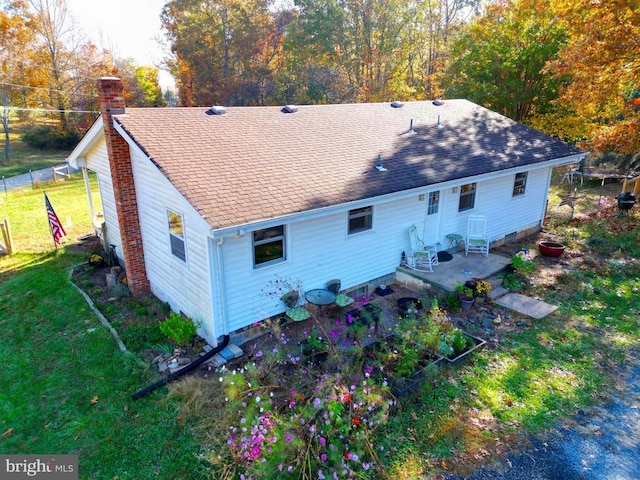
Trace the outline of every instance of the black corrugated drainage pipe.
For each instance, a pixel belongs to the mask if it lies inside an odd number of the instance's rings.
[[[156,389],[185,374],[189,372],[208,360],[221,351],[229,344],[229,335],[224,335],[222,343],[215,348],[201,356],[197,359],[189,364],[165,377],[157,382],[133,394],[132,399],[136,400]]]

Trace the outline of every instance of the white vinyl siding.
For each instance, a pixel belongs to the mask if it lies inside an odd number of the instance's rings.
[[[346,289],[393,272],[399,264],[402,251],[409,252],[409,227],[424,217],[425,201],[419,202],[416,197],[374,207],[376,229],[367,235],[348,235],[345,231],[345,219],[346,211],[311,220],[292,223],[287,226],[287,261],[272,268],[254,269],[251,254],[252,240],[250,235],[225,239],[222,249],[225,279],[225,291],[228,326],[231,331],[284,311],[283,304],[277,297],[271,298],[267,295],[267,286],[271,280],[287,278],[302,283],[304,290],[315,288],[324,288],[330,279],[339,278],[342,282],[342,288]]]
[[[144,251],[145,265],[152,292],[163,301],[168,301],[174,311],[182,312],[196,321],[202,322],[201,334],[211,343],[221,334],[215,331],[211,295],[211,278],[209,267],[208,239],[210,227],[150,161],[136,148],[132,146],[133,166]],[[182,214],[184,232],[188,232],[188,254],[185,262],[172,254],[170,243],[167,238],[167,208]]]

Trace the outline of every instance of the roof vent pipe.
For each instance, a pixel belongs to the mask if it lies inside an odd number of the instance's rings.
[[[413,128],[413,119],[410,119],[410,127],[408,131],[409,134],[414,134],[416,133]]]
[[[391,107],[396,108],[402,108],[404,105],[404,103],[396,100],[391,103]]]
[[[215,105],[210,107],[210,109],[205,112],[208,115],[224,115],[226,112],[226,108],[222,106],[217,106]]]
[[[381,160],[381,156],[379,153],[377,160],[376,166],[376,170],[381,171],[379,172],[387,171],[387,169],[383,167]]]
[[[294,113],[298,111],[298,106],[294,105],[285,105],[281,110],[281,112],[286,113]]]
[[[438,114],[436,127],[438,128],[442,128],[442,126],[440,122],[440,114],[439,116]]]

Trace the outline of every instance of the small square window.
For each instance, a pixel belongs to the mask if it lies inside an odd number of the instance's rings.
[[[372,226],[372,220],[373,208],[371,206],[358,209],[350,210],[348,216],[348,234],[352,234],[361,232],[371,230]]]
[[[441,192],[438,191],[434,192],[430,192],[429,195],[427,214],[430,215],[434,214],[438,212],[439,204],[439,197],[440,193]]]
[[[183,216],[181,214],[167,208],[167,215],[171,253],[176,257],[183,261],[186,261],[185,236]]]
[[[513,190],[513,196],[524,195],[526,188],[527,172],[523,172],[515,175],[514,185]]]
[[[253,232],[253,243],[254,267],[260,267],[284,261],[286,259],[285,250],[285,229],[284,225],[258,230]]]
[[[469,210],[474,208],[475,204],[476,186],[477,186],[476,182],[471,184],[467,184],[460,187],[459,208],[459,212]]]

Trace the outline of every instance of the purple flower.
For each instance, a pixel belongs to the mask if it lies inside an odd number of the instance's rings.
[[[326,462],[328,458],[328,456],[324,453],[322,454],[321,454],[320,458],[322,462]]]

